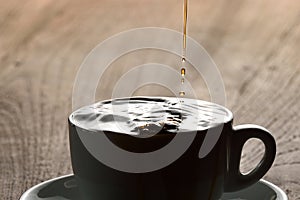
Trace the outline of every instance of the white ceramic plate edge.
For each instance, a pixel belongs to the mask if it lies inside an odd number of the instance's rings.
[[[70,175],[66,175],[54,178],[40,183],[34,186],[29,189],[21,196],[19,200],[28,200],[28,199],[31,195],[32,197],[35,196],[35,192],[36,188],[41,187],[41,186],[49,183],[60,179],[65,178],[72,176],[74,175],[72,174],[68,174]],[[263,183],[275,191],[277,195],[277,199],[275,200],[288,200],[288,198],[286,194],[285,194],[283,190],[274,184],[265,180],[262,179],[259,181]]]
[[[276,192],[278,198],[279,197],[283,199],[277,199],[280,200],[288,200],[288,198],[284,191],[280,188],[274,184],[263,179],[261,179],[260,182],[262,182],[266,185],[268,186]]]

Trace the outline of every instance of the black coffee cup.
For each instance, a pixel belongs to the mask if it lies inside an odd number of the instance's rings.
[[[264,176],[271,166],[274,160],[276,152],[276,144],[274,139],[270,133],[264,128],[254,125],[244,125],[233,127],[232,123],[233,119],[232,114],[229,110],[223,107],[212,103],[201,101],[196,101],[205,108],[208,106],[215,107],[227,113],[226,120],[224,117],[223,122],[216,123],[201,129],[194,131],[195,137],[189,146],[182,155],[173,162],[161,168],[155,170],[144,172],[129,172],[113,168],[106,163],[102,163],[93,153],[82,140],[82,135],[88,136],[90,141],[97,143],[97,135],[101,134],[108,138],[111,143],[126,151],[138,153],[144,153],[158,150],[171,142],[174,138],[176,134],[181,134],[183,138],[193,133],[186,132],[180,133],[164,131],[169,128],[162,127],[157,134],[146,137],[137,137],[107,130],[102,130],[100,133],[94,130],[90,130],[74,121],[74,113],[69,116],[69,128],[70,146],[73,170],[81,192],[81,199],[88,200],[100,199],[103,200],[118,200],[122,199],[139,200],[210,200],[218,199],[225,192],[231,192],[239,190],[249,186],[257,181]],[[240,169],[241,154],[244,144],[251,138],[256,138],[262,141],[265,146],[265,152],[263,157],[259,164],[249,174],[241,174]],[[219,132],[216,142],[208,153],[203,157],[199,158],[199,152],[205,144],[207,137]],[[97,146],[94,145],[92,151],[97,151]],[[108,100],[102,104],[108,104],[112,101]],[[86,117],[86,113],[83,113],[82,117]],[[99,148],[103,145],[99,142]],[[130,102],[133,98],[126,100]],[[127,162],[125,157],[123,162]],[[157,162],[154,158],[153,162]]]

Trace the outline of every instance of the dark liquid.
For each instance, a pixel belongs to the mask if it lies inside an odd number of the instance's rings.
[[[95,104],[84,107],[74,112],[71,117],[74,124],[84,129],[91,131],[107,131],[121,133],[136,136],[151,136],[157,133],[166,132],[171,133],[197,131],[198,130],[204,130],[217,124],[223,123],[230,120],[230,115],[228,110],[218,105],[211,103],[198,100],[183,98],[161,97],[133,97],[131,98],[127,98],[110,100],[99,102]]]

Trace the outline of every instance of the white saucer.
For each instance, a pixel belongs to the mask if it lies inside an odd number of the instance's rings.
[[[21,196],[20,200],[80,200],[77,186],[73,175],[68,175],[49,180],[39,184],[31,188],[27,191]],[[288,200],[286,195],[280,188],[273,184],[264,180],[260,180],[259,182],[245,189],[232,193],[227,193],[222,196],[221,200]]]

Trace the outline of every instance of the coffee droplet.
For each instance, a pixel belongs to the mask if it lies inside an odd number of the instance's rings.
[[[181,80],[181,84],[184,84],[185,80],[183,77]]]
[[[184,91],[180,91],[179,94],[181,96],[185,96],[185,92]]]
[[[186,60],[185,57],[182,57],[182,61],[183,63],[187,61]]]
[[[185,68],[181,68],[181,76],[184,77],[186,73],[186,72]]]

